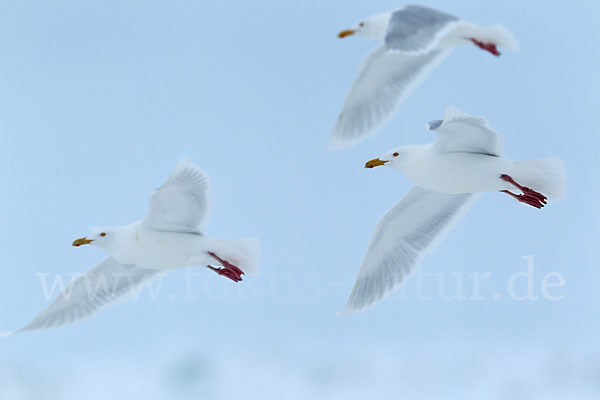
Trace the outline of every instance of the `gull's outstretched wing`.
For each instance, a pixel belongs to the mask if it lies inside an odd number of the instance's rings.
[[[427,53],[436,47],[442,38],[462,23],[462,21],[452,15],[433,9],[416,5],[410,5],[392,12],[385,38],[385,44],[389,50],[398,51],[406,53],[413,53],[422,54]]]
[[[382,125],[390,119],[404,98],[426,78],[429,73],[448,55],[450,50],[432,51],[426,54],[416,55],[407,55],[400,52],[389,52],[385,46],[380,46],[367,56],[360,68],[338,120],[330,141],[330,148],[340,148],[355,144],[372,134]]]
[[[496,156],[502,156],[503,152],[503,137],[500,133],[493,131],[485,118],[468,115],[451,106],[447,108],[444,120],[435,120],[428,123],[427,127],[438,135],[434,148],[444,152],[461,152],[478,153]]]
[[[415,186],[403,197],[401,201],[381,217],[373,233],[365,256],[363,260],[352,292],[343,313],[353,313],[369,307],[387,295],[403,281],[419,263],[425,254],[436,247],[458,223],[479,196],[478,194],[467,194],[453,195],[440,193],[420,188]]]
[[[143,222],[147,228],[159,231],[201,233],[201,229],[211,210],[211,185],[210,180],[206,173],[189,161],[179,164],[166,183],[149,196],[150,208]]]
[[[77,322],[90,316],[98,311],[103,307],[130,293],[134,295],[141,285],[157,274],[160,270],[140,268],[121,264],[113,258],[109,257],[93,268],[71,281],[43,311],[39,314],[27,325],[14,333],[59,327]]]

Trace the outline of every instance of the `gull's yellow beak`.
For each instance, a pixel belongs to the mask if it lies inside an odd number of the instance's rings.
[[[89,244],[93,242],[93,240],[90,240],[85,237],[77,239],[74,242],[73,240],[72,246],[78,247],[79,246]]]
[[[348,36],[353,35],[355,32],[355,30],[343,30],[345,31],[341,31],[338,35],[338,38],[344,38]]]
[[[365,168],[372,168],[383,165],[387,163],[387,161],[383,161],[378,158],[368,161],[365,165]]]

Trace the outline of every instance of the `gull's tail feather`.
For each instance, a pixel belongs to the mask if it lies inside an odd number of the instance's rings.
[[[261,253],[260,243],[257,237],[250,237],[250,238],[231,240],[224,240],[220,241],[222,252],[219,256],[235,265],[248,274],[254,274],[258,272]]]
[[[535,160],[519,162],[514,162],[515,170],[514,177],[516,181],[522,185],[538,191],[547,197],[549,201],[557,201],[564,197],[566,190],[567,173],[563,161],[557,156],[553,156],[547,158]]]

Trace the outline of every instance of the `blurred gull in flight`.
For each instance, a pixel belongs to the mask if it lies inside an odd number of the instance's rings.
[[[440,11],[421,6],[410,5],[394,11],[375,15],[361,21],[355,29],[342,31],[339,35],[340,39],[354,34],[384,42],[370,53],[362,64],[339,117],[330,142],[330,148],[346,147],[360,142],[367,136],[373,133],[392,117],[402,100],[409,95],[450,52],[454,46],[470,43],[497,56],[501,55],[496,46],[502,46],[514,51],[518,50],[517,40],[506,28],[500,25],[482,27]]]
[[[456,225],[478,198],[481,192],[500,191],[522,203],[540,209],[550,201],[558,200],[564,195],[566,184],[566,173],[562,162],[557,156],[531,161],[515,162],[503,157],[503,136],[492,130],[484,118],[467,115],[452,107],[448,107],[444,120],[429,121],[428,128],[438,135],[435,143],[423,145],[403,146],[392,150],[383,156],[365,163],[366,168],[386,165],[399,171],[415,185],[395,206],[382,216],[373,233],[344,313],[359,311],[373,305],[397,287],[418,264],[425,255],[436,247]]]
[[[70,282],[50,304],[26,326],[13,333],[58,327],[75,322],[90,316],[106,305],[130,293],[135,294],[135,289],[140,287],[160,272],[183,266],[206,266],[219,274],[237,282],[242,280],[241,274],[256,272],[260,252],[259,241],[255,238],[236,240],[217,240],[203,235],[202,228],[211,211],[211,186],[208,175],[189,161],[179,165],[163,186],[152,193],[149,198],[150,206],[148,213],[144,219],[125,226],[99,228],[87,236],[74,241],[73,246],[93,244],[108,252],[110,256],[90,270]]]

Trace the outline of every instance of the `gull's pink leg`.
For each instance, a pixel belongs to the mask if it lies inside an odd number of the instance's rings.
[[[469,38],[474,44],[480,48],[480,49],[485,50],[496,56],[500,56],[501,53],[498,50],[495,43],[489,42],[485,42],[478,40],[474,38]]]
[[[505,181],[510,183],[516,187],[524,193],[522,194],[528,195],[526,196],[531,196],[538,199],[545,204],[547,203],[547,197],[542,194],[534,190],[519,184],[511,177],[509,175],[503,174],[500,178]]]
[[[242,277],[241,277],[244,273],[241,269],[225,260],[219,257],[213,252],[208,252],[209,255],[217,260],[224,268],[216,268],[210,265],[206,266],[218,274],[226,277],[237,282],[242,281]]]
[[[543,207],[544,205],[538,200],[532,197],[525,195],[519,195],[511,192],[507,190],[500,191],[509,195],[518,201],[532,206],[539,209]]]
[[[542,194],[527,187],[523,186],[516,182],[513,178],[503,173],[500,177],[502,180],[511,184],[520,190],[524,194],[518,195],[513,193],[507,190],[500,191],[508,194],[512,197],[521,202],[523,202],[537,208],[542,208],[547,202],[547,198]]]

